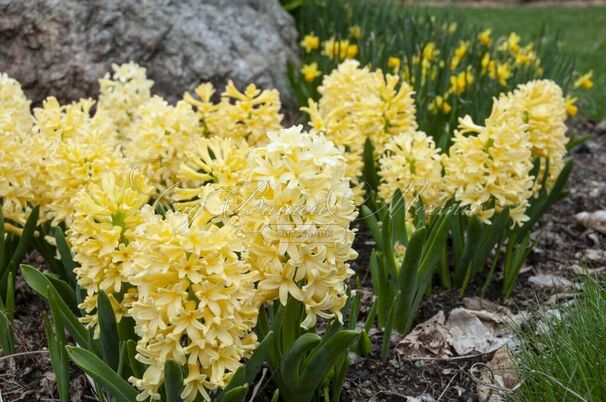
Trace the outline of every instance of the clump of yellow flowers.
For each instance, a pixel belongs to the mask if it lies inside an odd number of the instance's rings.
[[[541,162],[541,171],[538,177],[542,177],[548,163],[549,173],[547,183],[548,189],[552,186],[563,166],[568,140],[566,136],[567,127],[565,123],[567,115],[567,106],[561,88],[551,80],[535,80],[519,86],[513,95],[520,104],[522,109],[523,117],[528,124],[529,139],[532,155],[539,158]]]
[[[150,100],[153,81],[147,79],[146,69],[132,62],[120,65],[112,64],[113,74],[108,74],[103,78],[99,80],[100,91],[96,115],[106,115],[115,127],[118,133],[119,139],[123,141],[129,133],[131,124],[138,118],[138,110],[140,106]]]
[[[301,109],[309,114],[312,131],[322,133],[344,152],[347,159],[347,175],[355,186],[362,168],[362,154],[366,138],[370,138],[376,148],[377,154],[381,154],[386,143],[392,136],[405,132],[417,130],[412,86],[400,80],[398,76],[384,73],[380,70],[372,71],[367,67],[360,67],[359,62],[352,60],[344,62],[330,74],[324,77],[322,85],[317,89],[321,96],[317,103],[310,99],[307,107]],[[358,187],[357,195],[361,190]]]
[[[51,97],[44,101],[42,107],[34,110],[35,119],[33,137],[40,160],[38,176],[43,179],[40,185],[40,199],[38,200],[42,207],[43,214],[55,225],[65,222],[69,226],[73,217],[74,207],[72,200],[81,189],[91,183],[100,183],[103,172],[128,172],[128,162],[123,156],[116,140],[115,131],[109,120],[104,116],[91,116],[91,109],[95,102],[91,99],[84,99],[68,105],[60,105],[56,99]]]
[[[125,147],[125,154],[137,171],[141,172],[152,185],[161,192],[165,191],[173,186],[177,181],[177,173],[188,148],[200,135],[198,128],[198,117],[190,105],[184,101],[180,101],[174,106],[168,104],[162,97],[155,96],[140,107],[140,118],[135,121],[132,126],[132,139]]]
[[[251,145],[264,144],[267,140],[266,133],[280,128],[282,117],[280,113],[281,106],[279,93],[276,89],[266,90],[260,90],[253,84],[248,85],[244,92],[240,92],[232,81],[228,81],[225,91],[221,95],[220,103],[212,103],[212,97],[215,91],[214,87],[209,83],[202,84],[195,90],[199,100],[186,93],[183,100],[195,107],[201,131],[204,136],[225,136],[240,140],[245,140]]]
[[[139,399],[158,398],[164,361],[172,358],[187,367],[183,399],[191,402],[199,396],[209,399],[208,392],[224,386],[243,360],[257,345],[252,331],[260,303],[266,300],[257,289],[261,268],[252,266],[247,255],[247,239],[235,235],[237,228],[222,223],[216,209],[202,213],[161,212],[169,205],[162,192],[176,190],[183,179],[204,188],[195,195],[201,199],[215,190],[218,183],[228,187],[240,183],[252,148],[270,143],[268,133],[281,129],[280,99],[277,90],[259,90],[251,84],[241,93],[231,81],[217,102],[212,99],[214,87],[203,83],[196,91],[198,98],[186,94],[175,106],[151,94],[152,81],[147,78],[145,70],[133,63],[113,66],[114,73],[100,80],[99,101],[87,98],[66,105],[51,96],[33,111],[18,82],[0,74],[0,194],[6,229],[18,234],[33,206],[41,205],[40,221],[65,227],[68,241],[78,265],[74,273],[85,296],[80,305],[86,315],[80,319],[98,334],[97,300],[101,290],[108,295],[118,321],[126,317],[134,319],[139,337],[137,358],[148,366],[143,377],[131,379],[141,391]],[[314,270],[310,268],[310,288],[304,295],[310,306],[310,316],[337,314],[346,297],[343,283],[331,276],[329,283],[318,281],[315,289],[311,284]],[[339,255],[327,254],[326,267],[337,259],[338,270],[350,272],[339,258],[353,256],[338,248]],[[324,288],[335,284],[326,300],[320,294]],[[345,220],[346,238],[350,246],[353,236]],[[334,168],[329,176],[338,182],[342,178]]]
[[[2,73],[0,77],[0,196],[3,200],[2,211],[4,218],[20,225],[24,224],[31,209],[30,206],[36,199],[35,193],[36,189],[34,181],[35,177],[31,175],[30,155],[29,151],[31,144],[30,133],[34,122],[30,113],[30,102],[25,96],[18,82]]]
[[[461,206],[469,207],[469,213],[478,217],[486,223],[490,223],[490,217],[508,207],[511,219],[519,225],[527,220],[525,212],[529,204],[528,200],[532,194],[533,177],[529,174],[532,168],[532,162],[529,139],[527,132],[527,124],[523,122],[520,104],[510,97],[502,97],[494,102],[491,114],[486,120],[484,126],[476,125],[468,115],[459,119],[459,128],[455,133],[448,155],[443,156],[445,188]]]
[[[379,196],[388,203],[397,189],[401,190],[404,198],[406,211],[416,207],[420,200],[426,208],[434,210],[441,207],[444,201],[444,196],[440,150],[436,148],[433,139],[423,132],[417,131],[415,132],[406,132],[393,137],[386,145],[384,154],[379,161],[381,181],[379,188]]]
[[[143,221],[134,231],[133,251],[126,271],[129,283],[137,288],[138,296],[129,311],[136,323],[135,331],[140,338],[137,347],[137,358],[148,367],[142,377],[130,379],[142,391],[136,400],[159,399],[158,391],[163,382],[165,361],[171,358],[187,368],[182,396],[185,401],[193,401],[199,396],[210,401],[208,391],[225,386],[244,358],[252,352],[256,345],[256,337],[253,331],[258,310],[255,294],[256,274],[240,255],[245,246],[236,234],[236,228],[228,225],[217,226],[202,215],[191,217],[170,211],[163,217],[154,213],[152,206],[145,206],[141,212]]]
[[[99,183],[91,183],[76,194],[74,201],[74,216],[67,232],[74,258],[81,266],[74,270],[80,287],[87,292],[80,306],[87,314],[82,321],[95,329],[96,336],[98,336],[97,317],[94,313],[97,306],[97,298],[100,291],[104,291],[109,297],[119,322],[123,315],[127,315],[133,301],[137,296],[136,288],[128,286],[124,266],[132,257],[132,242],[134,238],[134,229],[143,223],[143,217],[140,209],[150,200],[147,194],[151,190],[141,175],[129,175],[127,170],[123,172],[109,172],[102,175]]]
[[[491,114],[479,125],[468,116],[461,118],[450,148],[440,149],[431,135],[418,130],[413,88],[399,76],[361,66],[357,60],[346,60],[322,80],[319,100],[302,109],[310,118],[309,133],[300,126],[282,129],[279,92],[248,86],[242,92],[230,81],[217,101],[214,86],[205,82],[174,105],[153,94],[144,69],[132,63],[113,67],[114,73],[102,78],[100,100],[84,99],[63,106],[52,96],[31,113],[29,103],[17,82],[0,74],[0,195],[4,202],[1,210],[16,233],[35,204],[42,207],[41,221],[64,226],[77,263],[76,278],[85,295],[79,307],[87,314],[80,319],[98,334],[97,299],[101,291],[108,295],[118,321],[126,318],[134,320],[137,339],[137,359],[145,365],[144,375],[129,380],[141,391],[137,400],[159,399],[164,379],[164,365],[169,358],[186,367],[183,400],[209,399],[212,391],[225,387],[242,362],[258,345],[254,329],[260,305],[275,300],[285,305],[290,300],[301,301],[306,313],[302,326],[311,329],[319,318],[342,320],[341,311],[347,300],[346,280],[354,274],[348,262],[358,256],[352,247],[355,231],[352,227],[363,192],[360,181],[365,140],[371,140],[379,168],[379,196],[388,203],[397,189],[402,190],[407,210],[420,204],[436,209],[453,200],[489,225],[494,214],[507,210],[514,224],[522,225],[537,184],[549,165],[548,187],[563,167],[566,150],[566,109],[570,106],[557,84],[547,80],[532,81],[494,99]],[[465,93],[475,76],[466,68],[446,78],[449,96]],[[435,44],[427,43],[417,63],[431,63],[441,55]],[[525,53],[517,38],[498,43],[506,52]],[[438,94],[432,100],[436,109],[449,114],[453,107]],[[469,52],[469,43],[462,41],[456,52],[458,69]],[[348,59],[352,43],[348,41],[346,54],[336,42],[337,58]],[[534,157],[542,161],[538,179],[531,175]],[[311,51],[321,45],[312,37],[303,40]],[[486,46],[493,44],[488,31],[478,40]],[[404,59],[391,60],[391,68],[398,71]]]
[[[249,186],[245,192],[245,199],[249,200],[241,210],[242,230],[250,237],[246,253],[247,259],[259,274],[258,290],[264,299],[278,299],[285,306],[290,296],[304,304],[307,316],[302,325],[305,329],[315,325],[317,316],[328,318],[336,316],[341,321],[341,310],[346,301],[345,280],[354,274],[347,261],[356,258],[357,254],[351,247],[355,235],[349,226],[357,215],[349,182],[345,174],[346,166],[342,152],[323,135],[302,132],[302,127],[298,126],[269,134],[269,145],[251,150],[244,177]]]

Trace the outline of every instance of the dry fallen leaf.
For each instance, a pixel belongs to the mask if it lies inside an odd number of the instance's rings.
[[[477,387],[477,394],[479,402],[497,402],[506,401],[507,391],[500,391],[492,387],[501,388],[507,390],[513,390],[519,383],[519,379],[514,370],[514,366],[509,353],[507,346],[503,346],[498,349],[489,363],[484,368],[480,370],[480,382]]]
[[[463,308],[456,308],[450,312],[447,324],[446,325],[450,333],[452,346],[458,355],[465,355],[474,353],[478,353],[482,354],[492,352],[508,342],[511,337],[502,337],[497,335],[502,323],[502,317],[498,314],[489,312],[485,310],[476,311]]]
[[[430,319],[415,327],[412,332],[399,342],[396,347],[397,351],[408,359],[439,358],[447,358],[453,356],[453,349],[457,355],[480,354],[489,353],[496,350],[514,338],[512,327],[518,326],[526,318],[524,313],[514,315],[508,308],[478,297],[473,297],[462,300],[467,308],[455,308],[449,314],[448,321],[445,320],[445,313],[441,311]]]
[[[571,287],[572,283],[567,279],[563,277],[555,275],[549,274],[537,274],[539,275],[531,276],[528,280],[528,282],[536,286],[542,287],[553,288],[566,289]]]
[[[589,262],[606,263],[606,251],[599,249],[586,249],[576,253],[574,257],[585,260]]]
[[[397,343],[396,350],[407,358],[411,359],[420,358],[435,357],[442,358],[452,356],[452,352],[450,349],[450,333],[445,325],[445,313],[441,311],[428,320],[418,325],[403,339]]]
[[[592,212],[585,212],[577,213],[575,216],[576,221],[587,228],[606,234],[606,210],[600,210]]]

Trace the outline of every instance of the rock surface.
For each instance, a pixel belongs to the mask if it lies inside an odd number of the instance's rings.
[[[64,101],[98,94],[98,80],[111,70],[111,63],[135,62],[147,68],[149,77],[156,82],[152,91],[173,101],[203,81],[211,81],[221,89],[229,78],[240,87],[252,82],[264,87],[278,88],[288,102],[287,60],[295,60],[297,34],[292,17],[284,11],[277,0],[90,0],[0,0],[0,69],[21,82],[27,94],[35,104],[51,94]]]

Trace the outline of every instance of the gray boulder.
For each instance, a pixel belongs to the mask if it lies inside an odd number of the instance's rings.
[[[172,101],[181,97],[184,91],[194,89],[201,81],[211,81],[220,88],[231,78],[240,87],[252,82],[266,88],[278,88],[283,95],[283,101],[289,102],[289,87],[286,70],[288,60],[295,61],[297,56],[297,34],[292,17],[284,11],[277,0],[11,0],[0,0],[0,69],[21,82],[27,95],[37,104],[51,94],[64,102],[87,96],[95,96],[98,92],[98,79],[111,70],[111,64],[133,61],[147,68],[149,77],[156,82],[152,90]]]

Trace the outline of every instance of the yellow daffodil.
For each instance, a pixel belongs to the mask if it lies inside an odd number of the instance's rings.
[[[592,80],[593,76],[593,72],[591,69],[590,71],[583,75],[578,78],[574,83],[574,88],[579,88],[581,87],[585,89],[591,89],[593,86],[593,82]]]
[[[565,101],[566,103],[566,112],[568,116],[572,117],[576,116],[577,112],[578,112],[578,108],[576,104],[577,99],[578,98],[574,97],[567,96]]]
[[[304,64],[301,68],[301,73],[306,81],[309,82],[313,82],[317,77],[321,76],[321,73],[318,68],[318,63],[314,62],[309,64]]]
[[[320,45],[320,40],[318,36],[316,36],[312,31],[312,33],[305,35],[303,39],[300,43],[301,47],[302,46],[306,53],[309,53],[316,49],[318,49]]]
[[[357,40],[360,39],[361,35],[361,27],[358,25],[354,25],[349,28],[349,33],[352,38]]]
[[[472,72],[470,68],[450,77],[450,89],[456,93],[461,94],[465,92],[474,81],[474,77]]]
[[[470,41],[460,41],[459,45],[454,51],[453,56],[451,60],[451,70],[454,70],[458,66],[460,62],[466,54],[468,50],[470,45]]]
[[[357,56],[358,52],[358,45],[356,44],[350,44],[347,49],[347,53],[346,57],[349,59],[353,59]]]
[[[394,56],[390,56],[388,59],[387,64],[388,68],[394,69],[398,69],[400,65],[400,60],[399,58]]]
[[[431,103],[429,107],[431,111],[435,113],[435,112],[440,111],[444,114],[447,114],[451,112],[452,108],[452,106],[447,102],[446,98],[438,95],[435,99],[434,102]]]
[[[486,46],[490,46],[492,44],[492,40],[491,36],[492,30],[490,29],[486,29],[478,34],[478,39],[482,44]]]
[[[520,44],[521,38],[517,33],[513,32],[508,36],[508,37],[505,42],[501,45],[500,50],[504,50],[503,51],[507,50],[511,53],[515,55],[516,54],[520,51]]]
[[[439,51],[436,47],[436,46],[435,42],[428,42],[424,47],[422,53],[422,58],[425,60],[430,61],[439,56]]]
[[[506,86],[509,78],[513,75],[510,64],[506,62],[507,63],[503,63],[492,61],[490,61],[488,66],[489,72],[489,77],[492,79],[496,79],[501,86]]]
[[[348,40],[344,40],[336,41],[334,39],[330,39],[324,42],[324,49],[323,54],[328,57],[332,59],[336,59],[343,60],[347,58],[352,59],[356,57],[358,52],[358,45],[350,43]]]

